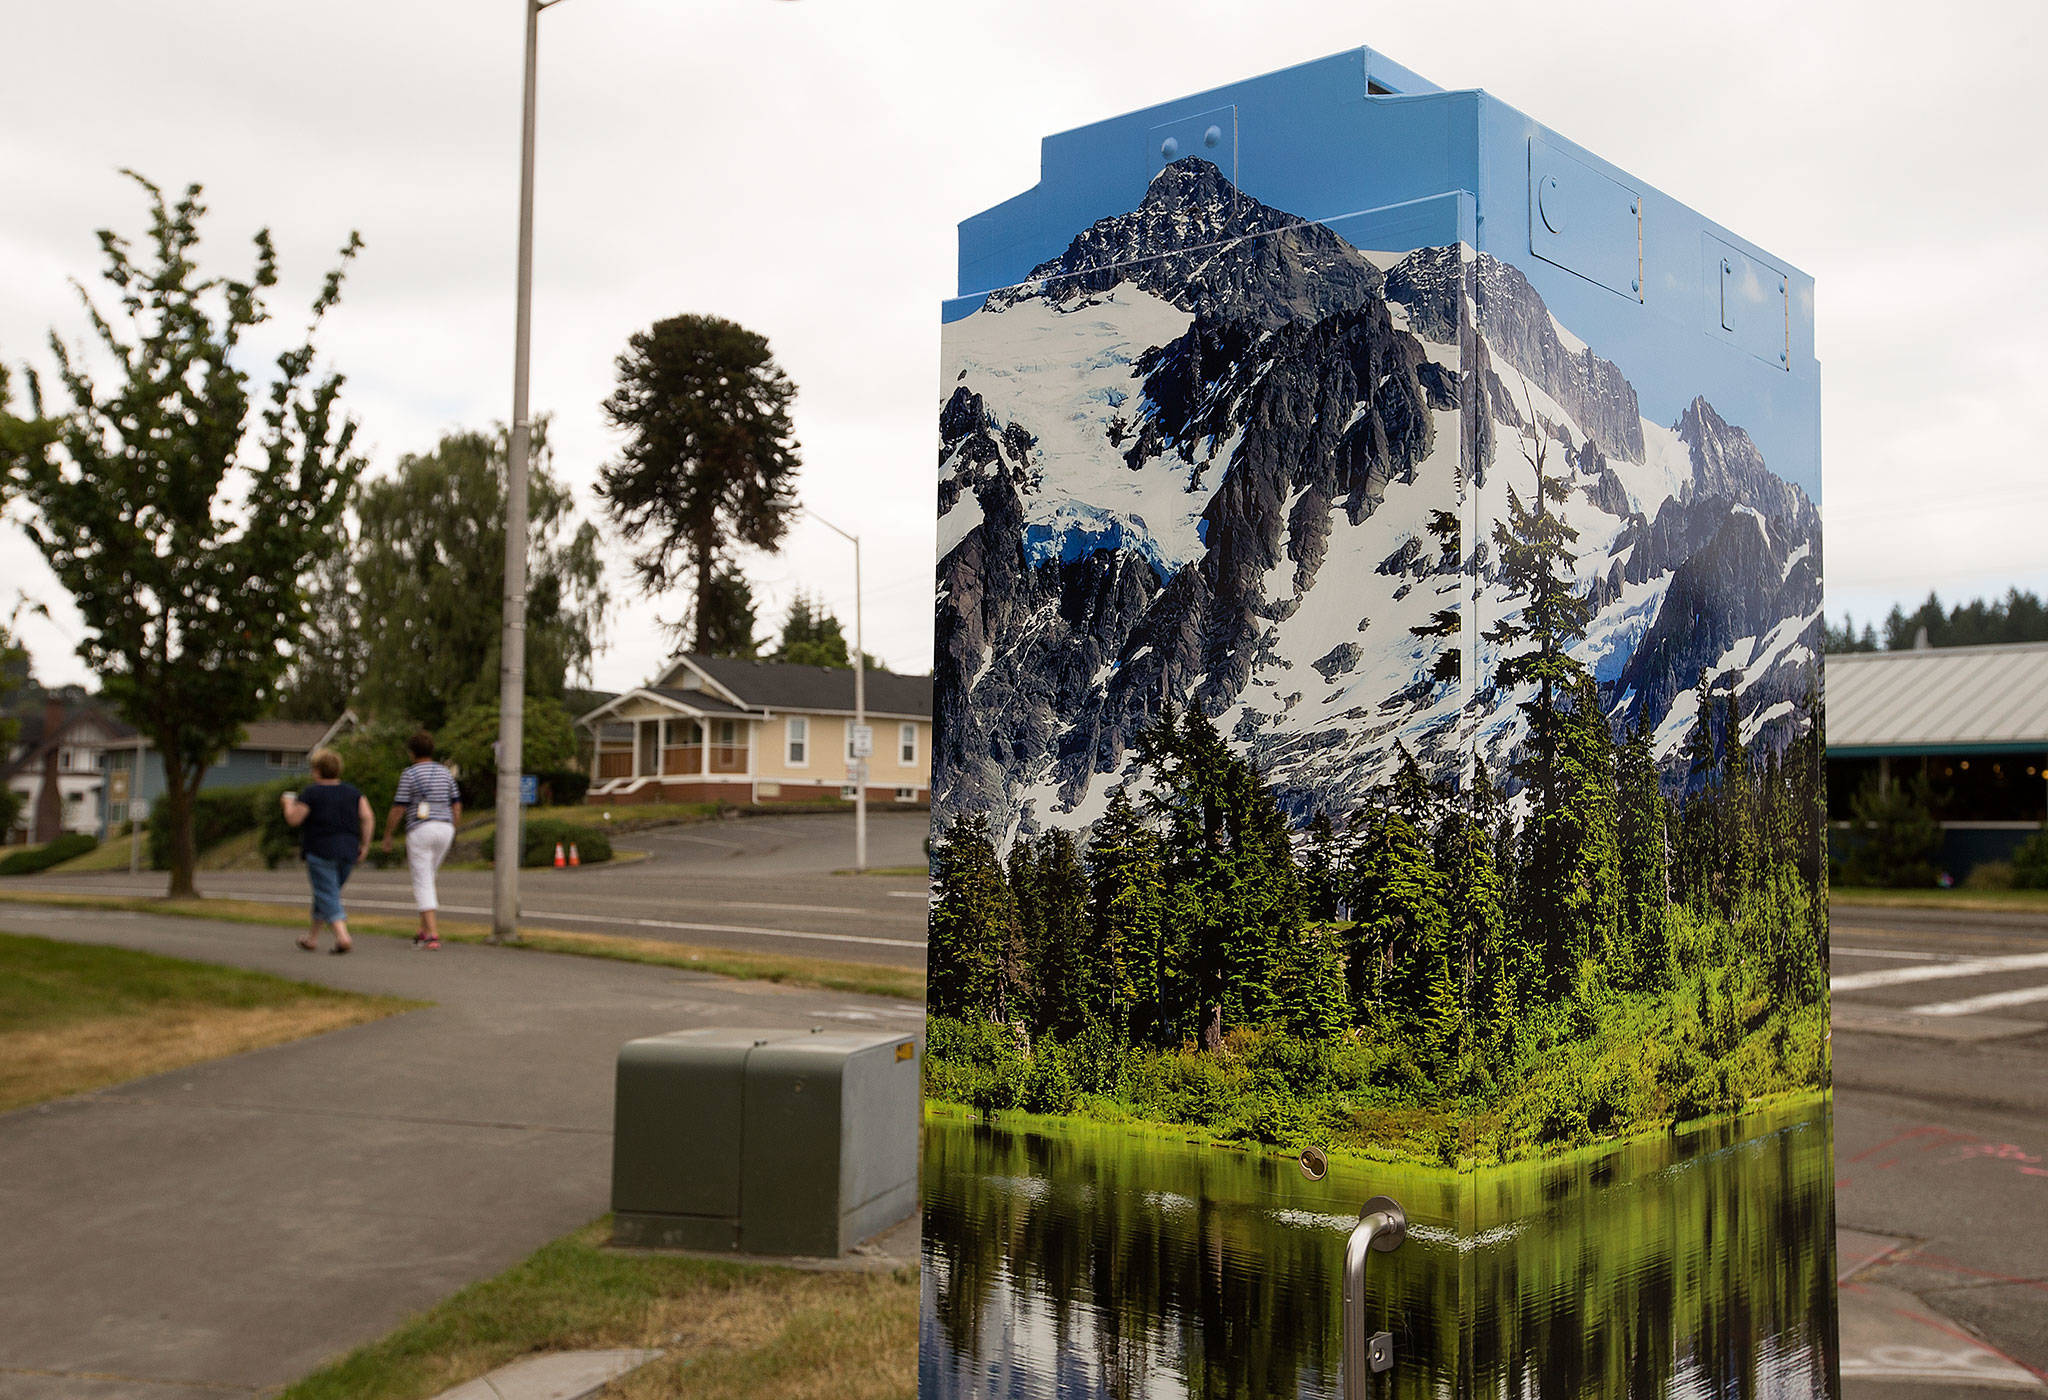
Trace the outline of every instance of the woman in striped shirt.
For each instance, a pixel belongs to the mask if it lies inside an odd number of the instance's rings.
[[[459,792],[452,773],[432,758],[436,749],[431,735],[422,729],[408,740],[408,749],[415,761],[400,774],[382,845],[388,855],[401,819],[406,826],[406,856],[420,923],[413,945],[430,950],[438,949],[436,872],[450,850],[461,811]]]

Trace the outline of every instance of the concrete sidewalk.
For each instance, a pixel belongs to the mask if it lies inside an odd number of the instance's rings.
[[[918,1025],[918,1006],[607,961],[461,946],[420,954],[398,940],[362,936],[351,958],[303,955],[283,929],[151,916],[6,906],[0,928],[237,965],[344,988],[433,1001],[433,1008],[0,1117],[0,1251],[11,1280],[0,1292],[0,1400],[181,1400],[272,1391],[591,1219],[608,1207],[613,1057],[625,1039],[699,1025]]]

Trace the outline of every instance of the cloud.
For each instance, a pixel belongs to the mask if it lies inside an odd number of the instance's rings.
[[[598,410],[626,335],[667,314],[714,311],[763,331],[796,381],[807,501],[865,538],[868,648],[906,670],[928,665],[938,301],[953,291],[955,223],[1033,184],[1043,134],[1367,42],[1446,86],[1480,85],[1817,276],[1824,378],[1832,585],[1881,592],[1892,578],[2036,557],[2010,510],[1924,527],[1915,511],[1931,491],[1991,493],[2032,476],[2041,363],[2029,340],[2042,308],[2030,237],[2048,211],[2048,188],[2010,179],[2008,148],[1988,134],[2039,129],[2045,104],[2031,68],[2044,21],[2029,4],[1973,5],[1970,22],[1935,26],[1903,3],[1660,9],[1608,0],[1540,13],[1509,3],[1362,12],[1356,5],[936,0],[673,5],[660,0],[570,0],[542,17],[533,404],[554,414],[557,460],[589,510],[595,469],[617,447]],[[286,269],[277,307],[301,308],[350,227],[368,243],[325,341],[380,471],[445,430],[508,416],[521,37],[518,6],[499,0],[252,7],[223,0],[113,0],[93,6],[35,6],[10,16],[11,73],[0,106],[0,356],[36,359],[49,327],[83,330],[64,278],[95,275],[95,227],[137,228],[140,204],[114,171],[132,165],[169,187],[202,180],[213,208],[206,256],[234,267],[257,226],[275,229]],[[808,526],[753,571],[775,610],[804,586],[851,619],[851,564],[837,538]],[[621,606],[597,678],[616,687],[642,680],[667,648],[653,616],[681,611],[674,601]],[[61,623],[29,629],[43,675],[77,677],[61,592],[10,530],[0,572],[50,602]]]

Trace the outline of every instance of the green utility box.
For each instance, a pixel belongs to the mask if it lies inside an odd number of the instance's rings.
[[[612,1199],[615,1244],[833,1258],[913,1213],[917,1200],[920,1077],[916,1040],[909,1035],[863,1032],[716,1029],[681,1032],[635,1040],[622,1047],[617,1061]]]

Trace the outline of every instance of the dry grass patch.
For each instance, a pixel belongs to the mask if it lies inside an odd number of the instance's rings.
[[[0,1112],[374,1020],[419,1004],[396,998],[362,996],[238,969],[202,964],[143,952],[0,933]]]
[[[916,1393],[918,1288],[915,1269],[882,1274],[816,1273],[711,1259],[606,1249],[609,1224],[603,1220],[543,1248],[498,1277],[474,1285],[287,1390],[279,1400],[421,1400],[537,1351],[646,1346],[666,1355],[601,1392],[612,1400],[743,1396],[774,1400],[907,1400]]]

